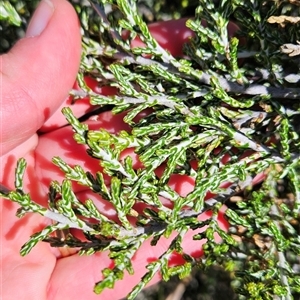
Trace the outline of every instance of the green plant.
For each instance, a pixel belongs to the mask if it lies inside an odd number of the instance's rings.
[[[132,131],[111,134],[104,130],[90,130],[86,124],[76,119],[69,108],[63,109],[63,113],[73,129],[75,142],[87,145],[87,153],[100,163],[104,171],[111,179],[110,187],[106,185],[101,172],[93,174],[78,166],[70,166],[57,156],[52,161],[66,174],[62,183],[54,181],[49,188],[49,208],[44,208],[34,202],[22,187],[22,178],[27,163],[20,158],[16,171],[15,192],[1,192],[1,196],[19,203],[18,217],[33,211],[53,220],[54,224],[35,234],[20,250],[24,256],[41,240],[57,246],[81,247],[80,254],[91,255],[98,251],[108,250],[115,267],[103,270],[104,280],[95,284],[95,292],[100,293],[105,288],[112,288],[115,282],[122,279],[124,272],[133,273],[131,259],[145,240],[151,240],[153,247],[162,236],[167,237],[176,232],[162,256],[148,265],[148,271],[128,297],[132,300],[159,270],[165,280],[176,274],[183,277],[189,274],[193,264],[205,269],[215,263],[234,273],[233,285],[242,299],[271,299],[275,296],[290,300],[300,294],[300,275],[298,259],[300,253],[299,219],[300,203],[299,116],[300,112],[299,63],[298,55],[299,23],[294,15],[300,12],[296,3],[265,1],[199,1],[194,18],[187,21],[187,26],[196,33],[184,47],[187,58],[177,58],[160,46],[152,37],[138,10],[139,2],[118,0],[91,2],[91,6],[74,3],[81,20],[84,32],[82,61],[78,81],[82,91],[71,91],[75,99],[88,96],[92,105],[110,109],[115,113],[127,112],[124,119]],[[81,203],[71,189],[71,182],[76,182],[89,188],[114,206],[118,220],[110,220],[98,210],[91,200]],[[194,235],[195,240],[206,240],[201,258],[194,258],[183,251],[182,242],[187,232],[200,228],[204,230]],[[186,196],[182,196],[168,185],[173,173],[195,179],[194,189]],[[118,88],[116,95],[110,97],[96,94],[86,84],[83,76],[90,76],[103,85]],[[63,241],[51,233],[70,228],[77,228],[83,231],[87,241],[82,241],[69,234]],[[121,160],[122,150],[134,148],[143,166],[134,169],[131,156]],[[241,48],[237,38],[229,38],[227,30],[229,20],[234,20],[240,27]],[[227,204],[226,216],[230,225],[229,230],[220,227],[217,217],[223,204]],[[170,267],[168,260],[175,251],[182,256],[184,264]],[[264,173],[264,182],[252,188],[251,183],[257,174]],[[207,211],[211,211],[211,217],[204,221],[197,217]],[[137,37],[144,43],[143,47],[131,48]],[[139,203],[148,205],[142,212],[137,212],[134,206]],[[148,109],[146,117],[137,121],[135,116]],[[283,22],[273,17],[283,14],[289,15]],[[169,200],[170,206],[161,203],[160,195]],[[216,243],[215,232],[222,238],[222,243]],[[159,177],[156,170],[163,165],[163,172]],[[208,191],[216,195],[205,201]],[[128,216],[135,218],[135,224],[129,223]],[[125,29],[129,32],[125,40],[122,35]],[[229,200],[238,195],[236,204]],[[97,220],[96,224],[83,220],[87,219]],[[226,182],[230,182],[231,186],[219,187]],[[207,26],[200,25],[203,19],[207,21]]]

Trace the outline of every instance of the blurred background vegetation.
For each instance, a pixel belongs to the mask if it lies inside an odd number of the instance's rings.
[[[20,1],[18,0],[4,0],[0,5],[2,13],[0,15],[0,30],[1,34],[0,47],[0,53],[4,53],[8,51],[16,41],[24,36],[27,25],[39,0]],[[194,15],[194,10],[198,3],[197,0],[142,0],[138,2],[138,7],[141,14],[147,23],[162,20],[177,19],[184,16],[190,16]],[[7,7],[9,6],[13,7],[19,16],[19,22],[11,22],[7,16],[3,12],[3,7]],[[71,0],[70,2],[75,6],[79,7],[82,6],[89,6],[88,0]]]

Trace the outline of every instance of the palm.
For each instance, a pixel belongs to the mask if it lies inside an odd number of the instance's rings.
[[[112,262],[104,252],[91,256],[79,256],[75,254],[63,257],[59,249],[51,248],[47,243],[39,243],[26,258],[20,256],[19,251],[21,247],[28,239],[30,235],[44,227],[50,221],[35,214],[30,214],[21,219],[16,218],[15,213],[19,205],[4,201],[1,223],[3,233],[2,237],[3,253],[3,274],[8,287],[4,290],[11,296],[15,291],[16,297],[26,293],[26,298],[37,299],[80,299],[84,293],[86,299],[99,299],[93,292],[94,283],[102,279],[100,270],[106,267],[110,267]],[[20,147],[9,153],[5,159],[12,164],[6,168],[11,178],[15,164],[13,157],[25,157],[28,163],[24,180],[24,191],[29,192],[34,200],[46,206],[47,187],[52,179],[61,180],[64,174],[50,162],[53,155],[61,156],[67,163],[72,165],[77,164],[81,165],[87,170],[94,172],[100,170],[98,161],[88,157],[83,146],[78,144],[73,140],[70,127],[65,127],[40,136],[37,143],[35,135]],[[147,241],[138,252],[133,261],[135,272],[134,276],[126,275],[123,281],[117,283],[114,289],[105,291],[100,299],[119,298],[124,297],[140,279],[146,271],[145,266],[149,261],[159,257],[168,247],[172,239],[161,239],[156,247],[151,247]],[[122,115],[114,116],[109,111],[99,116],[98,120],[88,122],[91,128],[104,128],[113,133],[126,128],[126,124],[122,120]],[[93,199],[98,208],[107,216],[114,217],[114,211],[107,203],[89,190],[78,186],[74,186],[79,199],[83,201],[88,198]],[[190,238],[195,233],[189,232],[184,243],[186,252],[196,256],[200,254],[199,242],[195,242]],[[187,193],[194,187],[188,177],[182,177],[181,181],[176,179],[176,190],[183,195]],[[24,288],[21,290],[14,290],[16,283]],[[25,154],[19,149],[27,149]],[[159,280],[158,275],[153,281]],[[137,159],[134,164],[139,164]],[[6,179],[12,182],[12,178]],[[133,152],[127,154],[134,155]]]
[[[0,154],[7,153],[0,157],[0,182],[11,188],[14,180],[14,171],[18,157],[24,157],[28,163],[24,180],[24,192],[30,193],[32,199],[47,206],[47,188],[51,180],[55,179],[61,181],[64,176],[51,162],[52,156],[61,156],[69,165],[80,164],[86,169],[94,173],[100,169],[98,162],[87,156],[84,147],[73,142],[71,129],[66,127],[39,136],[35,133],[43,124],[45,119],[62,105],[61,101],[69,91],[77,73],[80,56],[80,38],[78,22],[73,9],[66,1],[54,0],[56,10],[45,32],[39,37],[20,41],[9,55],[1,57],[0,73],[3,84],[3,96],[1,121],[6,127],[0,131]],[[100,299],[93,292],[94,283],[101,280],[101,270],[112,265],[106,253],[100,253],[90,256],[79,256],[75,254],[63,257],[58,249],[51,248],[47,243],[40,243],[25,257],[20,257],[19,250],[33,233],[40,230],[51,221],[35,214],[29,214],[19,220],[15,215],[19,205],[6,201],[0,201],[1,225],[0,241],[2,249],[1,258],[1,275],[4,288],[1,295],[3,299]],[[101,295],[101,299],[117,299],[125,296],[146,272],[145,266],[149,261],[159,257],[168,247],[171,240],[161,239],[155,248],[146,243],[142,246],[133,260],[133,264],[135,272],[133,276],[125,275],[124,280],[118,282],[113,290],[107,290]],[[126,128],[121,116],[112,117],[110,113],[105,113],[97,122],[89,121],[90,128],[104,128],[113,133]],[[78,198],[82,200],[92,198],[97,206],[106,215],[113,217],[114,212],[109,205],[90,191],[78,186],[74,186]],[[174,39],[159,35],[161,26],[152,28],[153,35],[157,34],[157,38],[169,39],[165,46],[171,52],[179,48],[178,43],[186,40],[184,20],[176,24],[182,32],[182,39]],[[184,251],[198,255],[201,245],[192,241],[191,237],[193,233],[189,233],[184,243]],[[188,193],[194,185],[187,177],[175,183],[177,191],[182,194]],[[62,118],[59,111],[51,121],[55,125],[62,125]],[[79,115],[87,109],[86,105],[73,107]],[[134,156],[133,151],[125,153]],[[175,26],[172,22],[165,26]],[[36,58],[36,53],[44,53]],[[55,128],[48,125],[47,130]],[[136,167],[140,163],[135,159]],[[158,275],[153,281],[158,280]]]
[[[1,244],[3,248],[2,255],[2,272],[5,285],[3,299],[17,298],[24,299],[24,294],[29,299],[80,299],[84,293],[86,299],[99,299],[93,292],[94,283],[101,279],[100,269],[110,266],[111,262],[105,254],[98,254],[90,257],[86,256],[81,257],[76,254],[67,257],[63,257],[58,249],[52,248],[46,243],[39,243],[26,257],[21,257],[19,253],[21,247],[33,233],[43,228],[50,221],[36,214],[29,214],[19,220],[15,215],[19,205],[8,201],[2,201],[1,220]],[[35,201],[42,203],[46,201],[41,183],[47,181],[48,175],[55,170],[48,169],[50,163],[47,158],[41,154],[42,149],[47,146],[49,142],[63,144],[69,139],[69,150],[73,147],[71,134],[67,135],[65,139],[56,140],[52,139],[53,134],[49,133],[41,138],[37,147],[33,144],[34,137],[22,145],[23,150],[27,148],[26,154],[18,148],[3,157],[3,161],[10,161],[11,165],[6,167],[6,171],[12,176],[15,165],[15,157],[24,156],[28,162],[27,169],[24,179],[24,192],[29,191]],[[132,278],[128,278],[131,284],[124,282],[118,285],[121,288],[110,291],[103,295],[102,299],[114,297],[121,297],[126,295],[134,285]],[[146,262],[143,256],[143,263],[138,262],[137,279],[139,278]],[[69,151],[64,147],[60,147],[60,151],[65,154]],[[37,174],[45,174],[37,179]],[[21,288],[15,289],[16,284]],[[79,159],[83,160],[86,154]],[[152,252],[147,251],[151,257]],[[8,182],[13,178],[7,178]],[[84,195],[84,191],[78,194]],[[61,134],[57,135],[62,138]]]

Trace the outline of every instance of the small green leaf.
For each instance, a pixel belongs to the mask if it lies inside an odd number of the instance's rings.
[[[5,0],[4,0],[0,2],[0,12],[1,10],[0,16],[0,20],[4,20],[16,26],[20,26],[22,21],[20,16],[16,10],[9,1]]]

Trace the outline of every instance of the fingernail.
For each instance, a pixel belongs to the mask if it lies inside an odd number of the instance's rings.
[[[25,37],[34,37],[40,35],[46,27],[53,14],[54,10],[54,6],[51,0],[42,0],[39,4],[35,11],[27,29]]]

